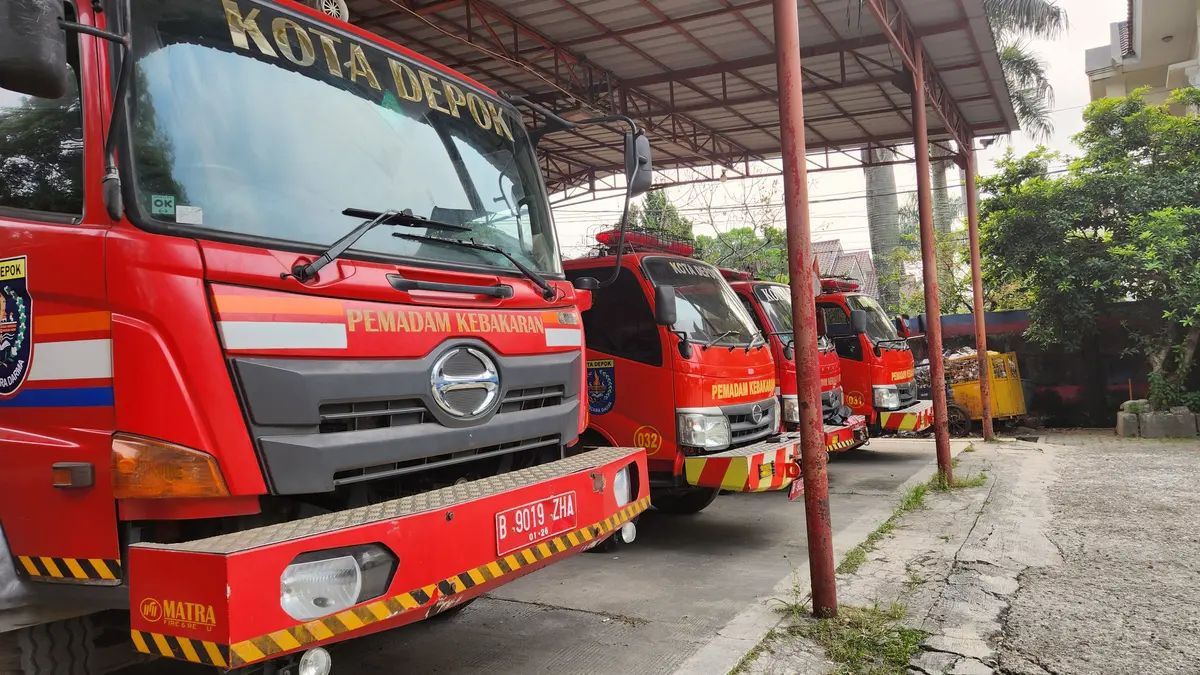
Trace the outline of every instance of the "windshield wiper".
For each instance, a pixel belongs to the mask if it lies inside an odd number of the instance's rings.
[[[541,289],[543,298],[548,302],[555,300],[558,296],[557,290],[539,274],[524,264],[518,259],[500,247],[476,242],[472,240],[458,240],[401,233],[393,233],[394,237],[422,242],[445,244],[470,249],[495,253],[502,256],[512,263],[517,270]]]
[[[456,231],[470,231],[467,226],[438,222],[414,215],[410,209],[399,211],[392,210],[381,212],[352,208],[347,208],[341,213],[345,216],[368,219],[325,249],[319,257],[307,264],[298,264],[288,273],[281,274],[281,278],[294,277],[301,282],[305,282],[315,277],[322,268],[339,257],[371,230],[382,225],[394,225]]]
[[[735,334],[740,334],[740,330],[732,329],[724,332],[704,344],[703,348],[707,350],[719,342],[726,337]]]

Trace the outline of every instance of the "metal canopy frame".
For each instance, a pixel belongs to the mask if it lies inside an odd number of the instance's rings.
[[[567,116],[619,113],[638,119],[656,142],[660,183],[668,185],[746,175],[763,166],[783,177],[801,429],[801,464],[814,614],[827,617],[838,612],[817,359],[816,307],[806,280],[814,276],[807,172],[852,167],[875,154],[858,150],[912,144],[917,171],[925,302],[930,314],[940,316],[933,227],[929,148],[938,144],[963,166],[973,187],[975,175],[974,139],[981,135],[1008,133],[1017,124],[981,0],[510,0],[501,7],[490,0],[351,0],[351,11],[359,24],[408,45],[495,88],[520,93]],[[568,195],[619,187],[623,152],[605,130],[589,129],[546,137],[539,149],[549,189]],[[938,465],[942,480],[953,482],[940,321],[929,321],[927,331]],[[989,378],[979,255],[977,193],[968,189],[968,217],[985,439],[990,439]],[[845,27],[832,19],[839,9],[845,14]]]
[[[497,89],[525,95],[564,114],[621,113],[639,120],[653,139],[659,172],[656,185],[701,181],[714,168],[731,178],[754,175],[753,163],[780,157],[779,99],[771,0],[350,0],[355,23],[404,44]],[[928,134],[958,155],[969,137],[1006,133],[1017,127],[990,31],[980,0],[798,0],[807,146],[811,171],[861,166],[861,148],[891,148],[912,143],[911,79],[918,51],[922,57],[929,115],[936,123]],[[617,187],[612,174],[624,170],[619,144],[602,128],[546,137],[539,148],[548,188],[563,198]]]

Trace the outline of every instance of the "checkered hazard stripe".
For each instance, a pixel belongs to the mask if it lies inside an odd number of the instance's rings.
[[[648,508],[651,500],[647,497],[630,504],[603,521],[550,539],[429,585],[375,601],[328,616],[227,646],[135,630],[131,636],[137,651],[199,663],[234,668],[271,658],[280,654],[340,636],[348,636],[371,625],[454,596],[472,588],[601,538],[612,533]]]
[[[120,582],[122,571],[120,560],[71,558],[36,556],[16,556],[21,570],[32,580],[100,584],[116,584]]]

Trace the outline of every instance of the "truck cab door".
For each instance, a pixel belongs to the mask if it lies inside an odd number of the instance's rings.
[[[0,89],[0,177],[0,525],[18,571],[32,579],[84,583],[117,584],[121,574],[117,520],[110,479],[111,439],[114,424],[111,319],[106,299],[104,247],[108,220],[98,193],[102,169],[99,101],[95,84],[98,73],[92,38],[69,39],[70,83],[68,94],[58,100],[39,99]]]
[[[623,268],[612,286],[595,291],[593,307],[583,314],[588,363],[586,387],[588,391],[590,427],[617,446],[645,448],[652,464],[664,461],[672,462],[675,418],[672,374],[668,362],[664,358],[664,347],[645,292],[632,271]],[[607,270],[573,270],[568,272],[568,278],[600,275]]]

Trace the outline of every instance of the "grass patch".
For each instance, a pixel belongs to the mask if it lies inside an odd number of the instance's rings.
[[[945,475],[940,472],[929,481],[929,487],[940,492],[945,492],[953,489],[970,488],[983,486],[987,483],[988,479],[986,472],[957,478],[952,481],[947,481]]]
[[[880,540],[895,529],[898,519],[906,513],[916,510],[922,506],[929,487],[927,484],[918,484],[905,493],[892,515],[862,542],[848,552],[835,571],[840,574],[853,574],[865,563],[867,554],[876,548]]]
[[[787,615],[794,621],[798,621],[809,613],[809,595],[802,590],[802,582],[799,569],[793,569],[792,574],[793,582],[788,599],[775,598],[771,599],[780,605],[774,609],[781,614]]]
[[[769,643],[775,640],[778,636],[778,632],[773,627],[764,637],[759,643],[743,656],[741,660],[729,671],[729,675],[740,675],[748,672],[750,667],[764,652],[769,651]]]
[[[973,443],[969,443],[962,451],[964,453],[969,453],[974,452],[976,451],[974,446]]]
[[[789,628],[788,633],[812,640],[822,646],[830,659],[839,664],[838,673],[848,675],[880,675],[906,672],[908,662],[916,652],[926,633],[920,630],[909,628],[901,623],[905,615],[905,607],[897,602],[887,607],[859,607],[842,605],[837,618],[813,620]]]

